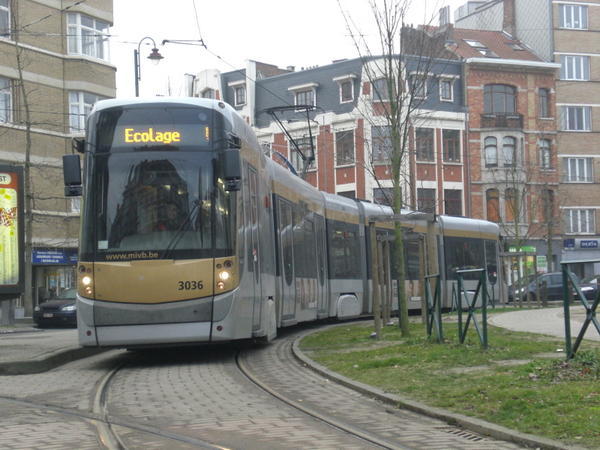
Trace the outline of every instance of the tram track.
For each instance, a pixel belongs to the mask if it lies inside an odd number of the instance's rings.
[[[244,362],[242,356],[242,352],[239,350],[235,357],[236,365],[240,371],[247,379],[264,392],[292,408],[308,416],[337,430],[352,436],[359,440],[370,444],[380,448],[389,449],[409,450],[409,447],[400,446],[396,443],[392,443],[372,433],[367,432],[351,425],[343,422],[329,415],[326,415],[301,403],[281,394],[254,375]]]

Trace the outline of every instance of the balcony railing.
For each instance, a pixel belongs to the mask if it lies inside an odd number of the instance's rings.
[[[508,114],[504,113],[500,114],[492,113],[488,113],[486,114],[481,114],[481,128],[496,128],[519,129],[523,129],[523,117],[521,114],[513,113]]]

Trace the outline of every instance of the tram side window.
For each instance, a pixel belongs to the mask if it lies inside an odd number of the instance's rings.
[[[405,280],[419,280],[420,271],[419,256],[419,241],[404,241],[405,261],[405,265],[406,269],[405,274]]]
[[[497,258],[497,245],[496,241],[490,240],[485,240],[485,249],[486,267],[488,274],[488,278],[491,283],[495,284],[497,280],[498,275]]]
[[[447,279],[456,279],[456,270],[463,270],[484,268],[484,249],[483,240],[479,239],[459,237],[445,237],[446,272]],[[480,273],[467,273],[463,275],[463,280],[475,280],[479,279]]]
[[[358,226],[335,221],[331,221],[329,229],[330,253],[330,277],[333,279],[351,279],[360,278],[360,254],[358,230]]]

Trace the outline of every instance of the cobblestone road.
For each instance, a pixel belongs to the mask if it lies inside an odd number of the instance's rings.
[[[94,399],[101,381],[111,370],[119,368],[109,383],[106,398],[106,410],[113,429],[125,448],[197,448],[206,442],[225,447],[242,449],[325,448],[364,449],[376,446],[300,412],[261,390],[241,373],[235,362],[236,346],[196,347],[183,350],[165,349],[142,353],[113,351],[73,363],[43,374],[0,377],[0,448],[14,449],[33,448],[56,449],[77,448],[90,449],[103,447],[97,428],[99,415],[94,409]],[[325,416],[332,415],[340,422],[356,429],[375,432],[381,440],[392,443],[389,447],[431,449],[501,449],[518,448],[513,445],[462,432],[441,422],[403,411],[397,411],[329,381],[302,367],[293,358],[290,350],[293,334],[288,332],[272,345],[261,348],[243,347],[241,360],[257,378],[285,397]]]

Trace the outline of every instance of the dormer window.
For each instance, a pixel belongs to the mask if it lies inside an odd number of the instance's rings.
[[[228,83],[228,86],[233,89],[234,103],[234,107],[240,107],[246,104],[246,85],[245,80],[241,80]]]
[[[489,57],[498,57],[498,55],[496,54],[486,46],[480,42],[476,40],[464,39],[464,43],[465,42],[484,56]]]
[[[349,74],[338,77],[333,78],[333,81],[335,81],[339,84],[340,103],[345,103],[354,101],[354,80],[357,76],[353,74]]]
[[[306,84],[290,87],[289,86],[288,91],[294,92],[294,104],[297,106],[316,106],[316,88],[318,87],[318,83],[308,83]]]

